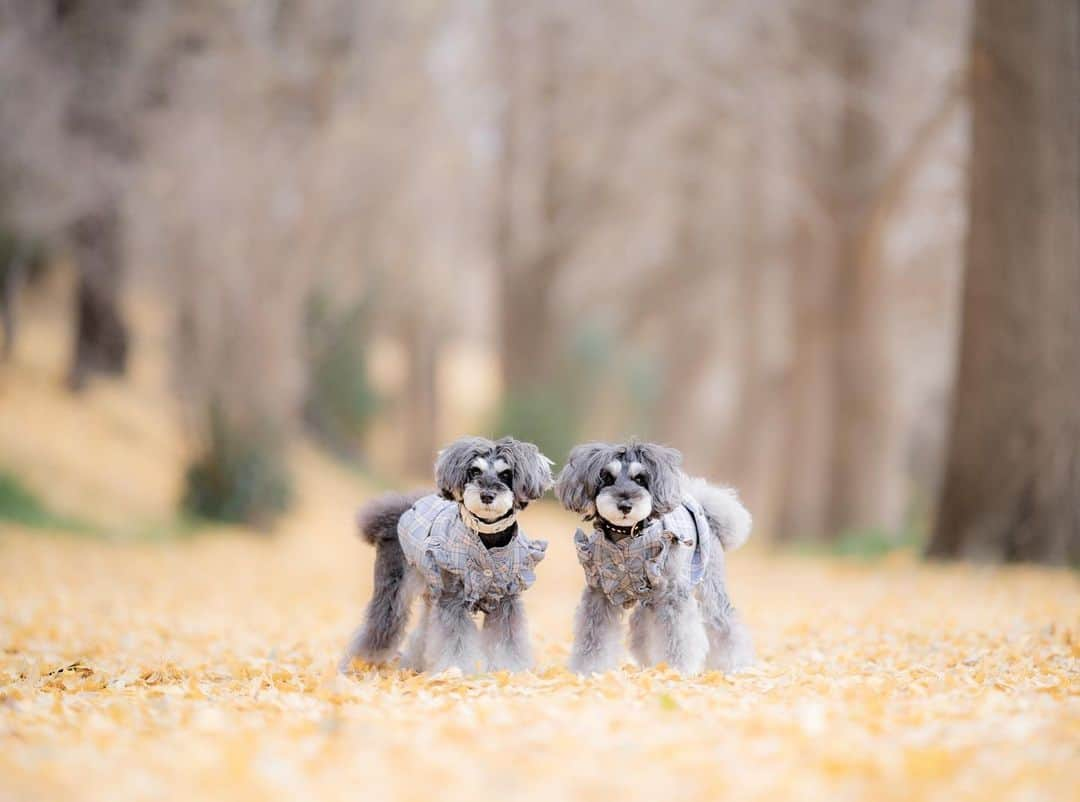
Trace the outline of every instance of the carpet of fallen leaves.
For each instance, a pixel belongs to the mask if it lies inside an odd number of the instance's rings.
[[[552,541],[536,585],[526,596],[539,662],[535,674],[425,677],[385,668],[344,679],[333,668],[370,592],[371,552],[351,533],[352,510],[368,489],[356,476],[303,447],[294,460],[301,502],[272,538],[225,530],[159,542],[124,542],[23,531],[0,522],[0,802],[15,800],[440,800],[778,799],[969,800],[1080,799],[1080,587],[1075,572],[925,565],[903,556],[872,564],[770,554],[754,543],[731,557],[731,589],[757,639],[759,663],[748,673],[683,680],[667,671],[626,669],[586,681],[564,672],[573,608],[583,580],[569,543],[576,521],[548,504],[531,506],[523,518],[529,533]],[[163,316],[147,309],[131,373],[122,383],[99,383],[77,399],[62,391],[69,332],[65,304],[28,314],[16,361],[0,370],[0,460],[60,511],[105,524],[112,534],[146,536],[149,522],[170,516],[183,466],[183,443],[164,366]]]
[[[570,637],[570,616],[581,580],[569,543],[573,520],[543,506],[526,513],[532,532],[553,544],[528,601],[539,661],[535,673],[465,677],[367,669],[350,679],[334,674],[335,661],[370,589],[370,552],[348,532],[348,510],[308,511],[274,538],[215,532],[172,543],[126,544],[4,530],[0,537],[0,799],[469,799],[774,798],[825,799],[1076,799],[1080,782],[1080,588],[1075,574],[1027,569],[924,566],[905,556],[872,565],[747,551],[732,556],[732,588],[757,638],[760,661],[752,671],[733,677],[713,673],[687,681],[666,670],[625,670],[582,680],[563,670]]]

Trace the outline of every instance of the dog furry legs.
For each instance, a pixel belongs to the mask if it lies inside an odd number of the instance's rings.
[[[416,580],[407,569],[403,553],[397,540],[385,540],[377,542],[374,572],[374,593],[364,613],[364,621],[354,633],[339,664],[339,670],[345,672],[349,670],[353,659],[358,658],[373,664],[382,664],[390,661],[396,654],[397,648],[403,637],[408,620],[410,606],[417,587]]]
[[[481,633],[482,646],[487,660],[487,668],[491,671],[521,671],[532,667],[532,656],[523,604],[519,596],[513,596],[502,600],[496,608],[485,615]]]
[[[629,623],[629,645],[631,654],[640,667],[645,667],[654,665],[661,661],[657,654],[657,646],[655,637],[655,612],[651,605],[639,602],[631,615]]]
[[[690,593],[680,593],[663,599],[654,603],[654,619],[653,634],[657,647],[658,656],[670,666],[685,675],[699,674],[704,668],[709,645],[704,629],[697,599]]]
[[[732,673],[751,665],[754,658],[752,640],[748,630],[728,597],[722,576],[707,576],[701,587],[700,596],[702,614],[709,643],[706,665],[708,669]]]
[[[425,669],[436,673],[454,667],[466,674],[477,673],[481,656],[479,632],[464,600],[455,596],[445,596],[431,602],[428,614],[426,645],[424,659]]]
[[[400,666],[403,669],[421,672],[426,668],[424,661],[430,613],[430,605],[427,599],[423,598],[420,602],[419,620],[416,627],[410,635],[401,657]]]
[[[623,611],[622,607],[612,604],[602,592],[592,587],[586,587],[576,611],[574,642],[569,666],[572,671],[580,674],[599,673],[617,668],[621,659],[620,627]]]

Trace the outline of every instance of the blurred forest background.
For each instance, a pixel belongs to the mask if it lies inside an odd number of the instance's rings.
[[[575,441],[638,435],[680,447],[690,470],[736,485],[755,514],[759,535],[776,541],[859,538],[897,544],[927,538],[934,555],[1080,562],[1080,127],[1080,5],[1073,0],[705,0],[573,3],[566,0],[0,0],[0,260],[6,372],[15,377],[33,298],[71,280],[66,391],[82,397],[126,377],[145,339],[137,322],[151,306],[167,330],[170,383],[187,442],[175,493],[183,509],[204,516],[264,524],[288,506],[291,493],[290,444],[305,438],[393,484],[427,477],[437,447],[465,431],[534,439],[558,464]]]

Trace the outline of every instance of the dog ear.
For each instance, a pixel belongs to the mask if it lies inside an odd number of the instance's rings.
[[[670,512],[682,502],[682,481],[680,468],[682,461],[682,454],[676,449],[652,443],[636,444],[635,450],[638,459],[645,465],[649,475],[649,490],[654,511],[661,515]]]
[[[561,471],[556,482],[555,491],[557,497],[566,509],[582,514],[591,514],[594,510],[594,500],[599,489],[600,475],[603,468],[613,457],[614,447],[608,443],[593,442],[578,445],[571,450],[566,464]]]
[[[540,452],[536,445],[509,437],[505,437],[496,442],[497,456],[504,456],[513,466],[512,488],[515,498],[515,505],[522,510],[530,502],[542,496],[553,484],[551,469],[552,461]]]
[[[438,453],[434,466],[436,487],[440,495],[447,500],[460,501],[467,479],[469,468],[476,457],[488,452],[493,444],[481,438],[473,437],[464,437],[452,443]]]

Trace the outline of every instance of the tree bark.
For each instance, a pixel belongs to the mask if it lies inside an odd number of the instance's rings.
[[[871,212],[885,182],[888,167],[884,123],[865,108],[864,93],[880,90],[882,67],[878,40],[855,22],[844,44],[843,77],[848,95],[842,114],[836,154],[837,175],[832,207],[837,236],[833,369],[835,388],[830,473],[830,495],[827,528],[831,536],[853,530],[880,529],[894,532],[903,520],[902,488],[903,478],[896,421],[894,371],[889,358],[888,289],[880,246],[867,238]],[[856,3],[856,20],[862,3]]]
[[[426,476],[432,471],[433,457],[437,448],[439,399],[438,388],[438,338],[429,321],[413,319],[407,321],[404,339],[408,352],[408,371],[406,380],[404,404],[404,416],[407,432],[405,445],[406,453],[406,468],[411,475]]]
[[[114,204],[109,203],[81,218],[73,228],[73,247],[79,275],[76,299],[73,359],[68,379],[69,385],[75,391],[82,389],[92,374],[122,375],[126,369],[129,346],[129,333],[121,309],[121,297],[123,273],[123,257],[119,214]]]
[[[967,245],[960,356],[945,479],[937,525],[927,552],[933,557],[1059,563],[1080,561],[1080,138],[1080,5],[1074,2],[1015,3],[1008,0],[976,0],[971,62],[972,152],[969,182],[970,223]]]
[[[0,259],[5,260],[0,266],[0,319],[2,319],[3,343],[0,358],[6,361],[13,356],[18,327],[18,305],[20,293],[25,281],[28,258],[26,245],[13,235],[9,235],[7,243],[0,234]]]
[[[495,9],[497,60],[504,85],[501,130],[501,152],[496,170],[495,253],[497,261],[500,350],[502,377],[509,393],[527,392],[530,387],[548,380],[558,346],[555,340],[553,289],[560,264],[554,241],[559,198],[564,192],[558,184],[562,178],[554,151],[558,134],[556,106],[559,94],[553,23],[529,21],[541,49],[537,76],[529,76],[522,68],[520,48],[527,46],[516,30],[522,23],[522,11],[518,3],[505,2]],[[533,166],[521,158],[522,115],[521,94],[534,93],[537,119],[533,121],[539,188],[537,245],[525,247],[518,204],[518,186],[523,168]]]
[[[835,275],[834,265],[820,251],[808,221],[797,223],[792,243],[792,311],[793,351],[786,395],[789,407],[786,436],[786,456],[782,463],[782,507],[777,515],[776,539],[820,538],[829,534],[828,510],[834,402],[834,387],[831,371],[834,348],[833,302]]]

